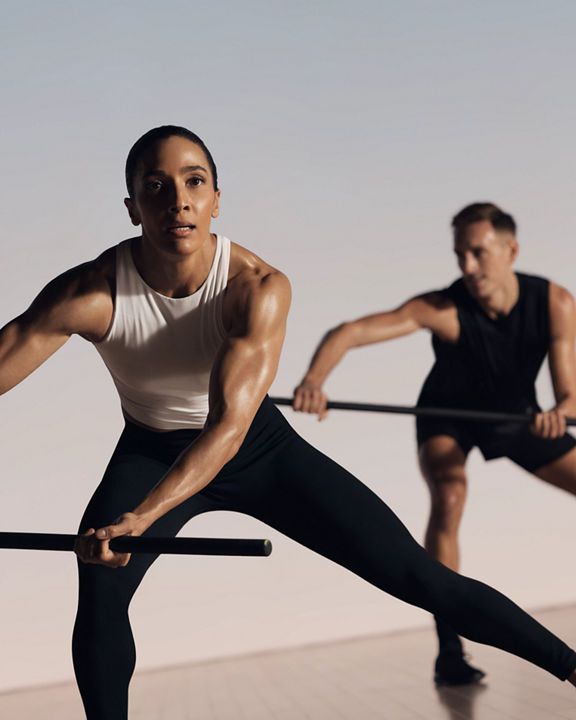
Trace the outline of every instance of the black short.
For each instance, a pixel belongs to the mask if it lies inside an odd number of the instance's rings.
[[[455,439],[466,456],[474,446],[479,448],[486,460],[502,457],[506,457],[530,472],[535,472],[566,454],[576,446],[576,439],[568,433],[557,439],[545,439],[532,434],[528,426],[515,424],[489,425],[488,424],[446,419],[435,419],[418,417],[416,421],[418,449],[430,438],[441,435],[447,435]]]

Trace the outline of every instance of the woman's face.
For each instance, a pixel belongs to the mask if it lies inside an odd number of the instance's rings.
[[[138,162],[134,179],[133,197],[125,200],[133,224],[142,226],[142,237],[160,250],[173,254],[188,254],[197,250],[209,238],[211,221],[218,216],[220,191],[215,191],[210,167],[202,148],[186,138],[173,136],[159,142],[143,153]]]

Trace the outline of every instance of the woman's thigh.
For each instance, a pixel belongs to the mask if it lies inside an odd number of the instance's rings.
[[[230,494],[234,496],[236,509],[255,517],[316,552],[351,570],[370,582],[407,600],[406,593],[411,583],[406,583],[406,574],[416,575],[435,563],[412,537],[407,529],[386,503],[364,484],[335,462],[294,434],[292,438],[266,457],[229,480],[236,483]]]

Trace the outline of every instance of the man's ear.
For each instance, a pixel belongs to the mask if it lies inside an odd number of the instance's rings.
[[[513,263],[515,262],[519,255],[519,245],[515,237],[516,236],[513,236],[510,242],[511,262]]]
[[[132,224],[136,226],[140,225],[141,221],[133,202],[131,198],[124,198],[124,203],[128,211]]]

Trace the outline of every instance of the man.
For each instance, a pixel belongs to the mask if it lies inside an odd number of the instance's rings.
[[[358,480],[310,446],[294,432],[266,395],[278,365],[290,296],[288,281],[282,274],[245,249],[210,231],[211,220],[219,213],[220,194],[215,163],[201,139],[183,127],[165,126],[148,131],[131,149],[126,165],[127,207],[133,223],[142,227],[142,234],[104,252],[97,260],[75,268],[49,284],[27,311],[0,331],[0,392],[8,391],[76,333],[92,342],[102,356],[118,388],[126,425],[104,475],[84,514],[76,550],[79,557],[79,601],[73,641],[75,671],[88,720],[127,720],[128,686],[135,664],[135,650],[128,614],[129,603],[156,556],[119,554],[109,548],[109,539],[121,535],[174,536],[194,516],[214,509],[246,512],[354,572],[385,591],[446,618],[465,636],[512,651],[576,686],[576,653],[496,590],[446,569],[418,545],[385,503]]]
[[[486,459],[506,456],[542,480],[576,495],[576,442],[566,431],[566,416],[576,416],[576,363],[574,347],[576,320],[574,299],[567,290],[545,279],[514,273],[513,265],[519,253],[514,219],[492,203],[477,203],[467,206],[453,218],[454,249],[462,277],[445,290],[423,294],[408,301],[395,310],[371,315],[340,325],[328,333],[316,351],[309,368],[294,394],[293,409],[326,417],[326,397],[321,388],[327,376],[350,348],[394,339],[422,329],[431,330],[436,361],[425,382],[418,401],[419,406],[478,409],[507,412],[536,412],[533,426],[495,425],[443,419],[417,418],[417,437],[420,467],[431,494],[431,509],[424,545],[432,555],[456,572],[459,567],[458,531],[466,497],[466,458],[472,447],[478,446]],[[459,638],[447,624],[437,617],[439,652],[435,666],[435,679],[438,684],[463,684],[480,680],[485,674],[466,663]],[[557,405],[542,413],[536,399],[534,382],[547,353]]]

